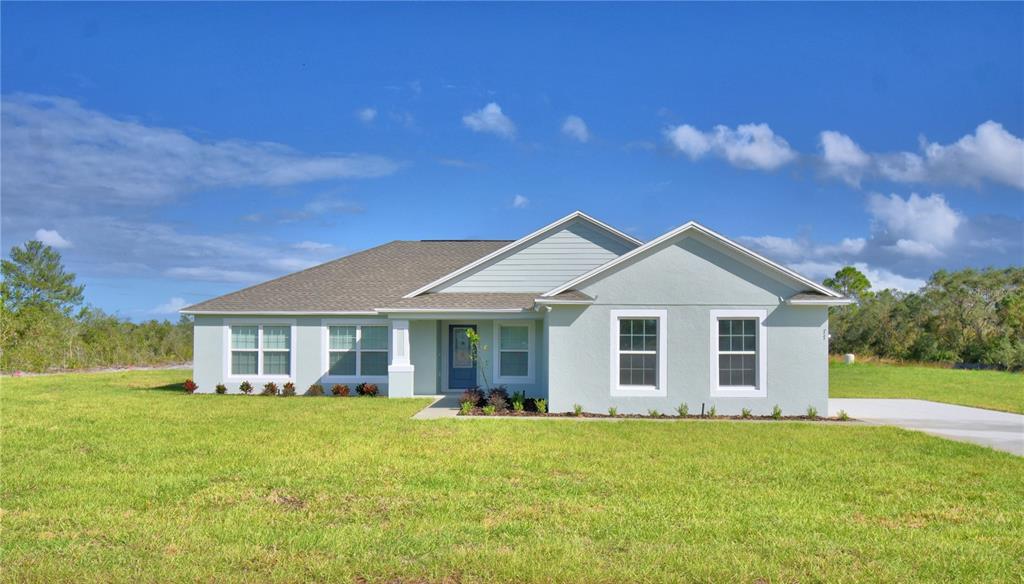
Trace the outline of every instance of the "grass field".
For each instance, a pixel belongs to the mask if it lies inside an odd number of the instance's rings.
[[[185,395],[177,388],[186,371],[173,371],[2,379],[2,403],[2,579],[8,581],[307,581],[496,582],[659,581],[796,582],[905,581],[1020,582],[1024,575],[1024,458],[896,429],[858,425],[770,422],[601,423],[487,419],[415,421],[408,417],[426,403],[421,400]]]
[[[830,397],[841,398],[914,398],[1024,414],[1024,373],[1014,373],[998,371],[971,371],[922,366],[870,363],[858,363],[848,365],[835,361],[830,361]]]

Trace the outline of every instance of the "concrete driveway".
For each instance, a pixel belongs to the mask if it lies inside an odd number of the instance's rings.
[[[1024,415],[1015,414],[921,400],[907,399],[837,399],[829,399],[829,414],[834,415],[840,410],[844,410],[852,417],[871,424],[890,425],[924,432],[949,439],[973,443],[1024,456]]]

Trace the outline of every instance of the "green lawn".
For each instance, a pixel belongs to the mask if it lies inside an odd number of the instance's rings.
[[[425,401],[363,398],[279,398],[182,394],[177,386],[187,371],[2,379],[2,447],[2,566],[0,579],[11,581],[375,581],[430,582],[725,581],[729,582],[986,581],[1020,582],[1024,575],[1024,458],[898,429],[853,424],[781,422],[594,422],[479,419],[418,421],[408,419]]]
[[[830,361],[830,397],[841,398],[914,398],[1019,413],[1024,413],[1024,373],[958,370],[933,367],[871,363],[858,363],[848,365],[835,361]]]

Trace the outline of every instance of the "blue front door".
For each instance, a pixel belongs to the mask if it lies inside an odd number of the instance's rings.
[[[449,366],[448,384],[450,389],[463,389],[475,387],[477,375],[476,364],[473,359],[469,339],[466,333],[469,329],[476,330],[476,325],[449,325]]]

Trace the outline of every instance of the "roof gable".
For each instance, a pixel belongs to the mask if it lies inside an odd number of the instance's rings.
[[[731,256],[742,260],[757,268],[767,275],[796,286],[798,290],[811,290],[833,299],[843,299],[842,295],[815,282],[758,254],[696,222],[691,221],[666,233],[659,237],[570,281],[545,292],[541,297],[552,297],[569,289],[580,289],[608,275],[617,269],[644,259],[653,253],[691,234],[698,234],[710,244]]]
[[[641,245],[640,241],[613,228],[581,212],[576,211],[481,258],[415,290],[404,297],[409,298],[429,292],[515,292],[543,290],[592,269]]]

